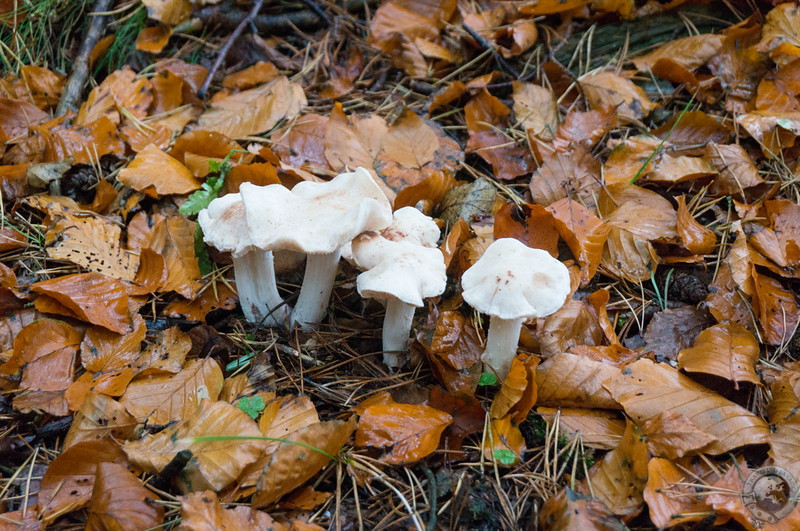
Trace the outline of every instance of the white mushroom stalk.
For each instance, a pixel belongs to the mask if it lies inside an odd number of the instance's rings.
[[[198,216],[198,222],[203,230],[205,242],[220,250],[232,253],[234,274],[241,307],[246,319],[251,322],[264,324],[270,326],[284,326],[288,318],[290,310],[281,297],[278,291],[275,277],[272,252],[259,249],[253,245],[246,219],[241,195],[237,193],[227,195],[213,200],[207,209],[202,210]]]
[[[501,381],[507,377],[513,359],[516,355],[520,331],[525,319],[544,317],[557,311],[564,303],[570,292],[570,279],[568,269],[544,250],[530,248],[513,238],[502,238],[492,243],[478,261],[462,275],[463,298],[471,306],[481,312],[491,316],[486,346],[482,359],[487,369],[495,372]]]
[[[391,208],[389,202],[368,171],[359,167],[354,172],[341,174],[329,182],[301,182],[290,191],[281,185],[257,186],[247,183],[242,184],[240,189],[245,207],[248,225],[254,228],[253,239],[261,249],[287,249],[307,254],[306,270],[300,293],[291,316],[291,326],[309,330],[324,318],[334,284],[342,247],[362,232],[383,229],[391,223]]]
[[[370,232],[359,235],[352,243],[352,252],[356,265],[366,271],[357,277],[357,289],[363,297],[377,299],[386,305],[382,335],[385,364],[393,369],[403,365],[407,356],[409,336],[416,308],[423,306],[423,298],[439,296],[446,288],[446,270],[442,253],[435,246],[440,230],[433,220],[411,207],[406,207],[395,212],[395,221],[381,234]],[[407,225],[410,218],[416,225]],[[423,239],[429,246],[421,245]]]

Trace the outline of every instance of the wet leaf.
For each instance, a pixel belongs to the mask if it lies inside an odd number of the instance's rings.
[[[167,44],[172,34],[172,29],[165,25],[158,25],[144,28],[140,31],[136,41],[136,49],[142,51],[155,54],[159,54]]]
[[[534,202],[542,206],[546,207],[562,199],[569,198],[577,201],[589,208],[594,207],[596,197],[601,187],[600,164],[586,149],[577,148],[571,152],[557,153],[545,159],[539,169],[534,172],[529,185]]]
[[[673,361],[677,360],[679,351],[691,347],[700,333],[713,322],[709,314],[694,307],[689,305],[676,308],[669,308],[655,313],[645,329],[643,336],[645,343],[645,348],[657,355]]]
[[[425,405],[399,404],[395,403],[390,405],[376,405],[366,408],[361,415],[356,433],[356,445],[361,446],[369,446],[377,448],[390,448],[389,453],[380,459],[389,464],[401,464],[417,461],[427,456],[437,449],[443,430],[453,422],[453,418],[448,414]]]
[[[64,450],[84,441],[100,440],[108,437],[118,440],[126,440],[132,436],[137,425],[137,421],[127,410],[124,406],[112,398],[99,393],[89,392],[76,413],[64,442]]]
[[[202,399],[216,400],[221,390],[223,378],[218,363],[211,358],[200,360],[190,360],[184,367],[181,372],[175,375],[157,375],[141,377],[131,383],[120,401],[137,420],[163,425],[175,420],[187,418],[195,412]]]
[[[516,121],[525,129],[537,137],[547,141],[552,139],[558,124],[558,111],[554,95],[550,89],[539,85],[518,81],[512,82],[514,104],[513,108]]]
[[[749,154],[738,144],[723,145],[711,142],[706,147],[706,156],[713,165],[719,170],[719,174],[712,181],[710,191],[716,195],[735,195],[739,197],[744,197],[745,190],[762,183],[763,179],[759,175],[758,171]]]
[[[157,198],[160,195],[181,194],[187,194],[200,188],[200,183],[196,180],[185,166],[151,143],[139,152],[131,163],[120,171],[119,180],[124,184]]]
[[[784,288],[778,280],[765,275],[759,274],[754,271],[753,276],[755,293],[754,298],[754,310],[763,330],[763,341],[768,344],[773,345],[783,344],[790,339],[800,320],[800,309],[797,304],[794,293]]]
[[[75,120],[76,125],[85,126],[103,117],[107,118],[114,124],[121,123],[122,109],[139,120],[145,117],[152,102],[152,87],[147,79],[143,77],[138,77],[130,68],[126,67],[108,75],[101,84],[93,89],[80,109]]]
[[[207,442],[193,441],[192,437],[219,437],[230,436],[259,437],[261,433],[253,420],[239,409],[225,402],[204,400],[195,410],[187,413],[184,419],[154,435],[150,435],[136,441],[124,443],[123,449],[131,461],[144,470],[154,474],[164,469],[176,454],[185,449],[190,450],[193,457],[176,479],[179,487],[184,492],[209,489],[217,491],[234,482],[245,466],[254,461],[267,441],[252,439],[208,441]]]
[[[490,413],[491,419],[498,419],[509,415],[515,424],[521,424],[526,418],[537,399],[536,376],[536,368],[539,363],[539,358],[532,357],[525,361],[516,356],[512,362],[510,371],[492,402]]]
[[[222,82],[223,87],[229,89],[234,89],[245,90],[271,81],[279,76],[279,72],[275,65],[269,62],[259,61],[253,65],[232,74],[226,75]]]
[[[541,353],[548,357],[564,352],[577,345],[599,345],[603,343],[604,333],[595,313],[590,306],[583,301],[568,300],[561,308],[543,320],[537,332]]]
[[[177,327],[172,327],[158,334],[153,342],[149,343],[132,364],[132,368],[139,374],[143,375],[165,373],[179,373],[183,367],[186,356],[192,348],[192,339]]]
[[[679,367],[689,372],[701,372],[722,377],[734,383],[737,390],[740,382],[749,382],[755,384],[760,384],[760,380],[755,371],[755,366],[759,359],[760,351],[758,343],[754,335],[742,326],[735,323],[723,323],[703,330],[698,336],[693,347],[681,350],[678,359]]]
[[[116,463],[98,463],[91,502],[89,506],[86,526],[86,530],[129,529],[145,529],[161,526],[164,515],[164,507],[154,502],[161,499],[148,489],[125,467]]]
[[[624,531],[627,527],[614,517],[602,501],[573,491],[568,487],[564,487],[558,494],[547,499],[543,505],[540,513],[538,522],[541,529],[549,529],[563,531],[573,531],[595,529],[605,531]],[[584,0],[569,0],[569,3],[581,2]]]
[[[580,436],[583,444],[588,447],[606,450],[612,450],[618,446],[624,432],[626,423],[619,415],[609,411],[594,409],[537,407],[536,412],[541,416],[552,426],[557,416],[560,432],[566,434],[572,439]]]
[[[553,215],[556,230],[569,247],[581,268],[581,285],[586,285],[594,276],[600,264],[603,250],[610,228],[588,209],[573,199],[565,198],[550,204],[547,208]]]
[[[609,231],[601,265],[606,268],[613,277],[624,279],[634,283],[638,283],[648,280],[660,262],[660,260],[653,247],[650,243],[641,239],[629,231],[612,226]]]
[[[605,107],[601,109],[586,112],[570,111],[556,130],[553,146],[557,151],[565,151],[577,143],[586,148],[591,148],[609,131],[617,126],[617,116],[614,107]]]
[[[609,364],[594,361],[572,354],[560,353],[540,363],[536,372],[536,383],[538,390],[537,405],[557,407],[566,407],[610,409],[621,409],[621,405],[606,388],[604,384],[620,378],[620,369]]]
[[[164,311],[164,315],[171,317],[185,317],[190,320],[197,321],[204,321],[207,314],[212,311],[220,309],[232,310],[236,307],[237,295],[225,285],[217,285],[217,289],[205,289],[193,299],[184,301],[176,301],[169,304]]]
[[[190,0],[143,0],[141,3],[147,7],[149,18],[156,20],[167,25],[176,25],[188,18],[192,10]]]
[[[670,411],[658,415],[641,423],[640,428],[646,437],[648,449],[652,455],[675,460],[686,455],[692,455],[700,452],[713,442],[713,438],[706,433],[689,418],[680,413]]]
[[[268,529],[278,531],[282,531],[289,528],[272,519],[267,513],[255,510],[251,507],[239,506],[229,509],[223,508],[215,492],[208,490],[200,492],[194,492],[181,497],[181,523],[176,529],[183,531],[210,531],[210,529]]]
[[[592,109],[596,111],[600,111],[608,106],[615,107],[619,117],[629,120],[634,119],[640,119],[648,115],[655,106],[642,89],[631,81],[622,76],[609,71],[585,75],[578,80]]]
[[[674,465],[671,460],[654,457],[648,461],[648,475],[647,484],[644,490],[644,498],[647,503],[651,520],[658,528],[665,528],[689,522],[701,520],[706,513],[711,514],[707,507],[699,496],[690,487],[680,484],[686,482],[690,479]]]
[[[337,456],[344,444],[348,442],[355,428],[355,423],[352,417],[349,421],[337,420],[316,423],[296,431],[286,437],[286,442],[280,446],[264,469],[259,481],[252,503],[253,507],[264,507],[272,504],[313,477],[331,462],[330,456]],[[297,466],[300,462],[304,466]]]
[[[286,77],[282,76],[273,81],[258,87],[235,94],[214,102],[198,119],[198,128],[223,134],[231,138],[241,137],[269,131],[282,119],[290,119],[297,115],[307,102],[301,86],[290,82]]]
[[[715,34],[702,34],[669,41],[647,54],[632,60],[638,70],[646,72],[650,69],[661,59],[670,59],[688,70],[694,70],[702,66],[712,57],[717,54],[722,45],[724,36]]]
[[[626,413],[635,421],[640,423],[666,412],[675,412],[685,415],[714,440],[704,452],[716,456],[738,446],[766,443],[768,439],[769,430],[765,422],[747,410],[727,400],[694,382],[666,364],[656,364],[649,360],[640,359],[627,366],[617,378],[606,381],[604,385],[622,405]]]
[[[676,230],[682,246],[695,254],[709,254],[713,252],[716,247],[716,235],[712,230],[700,224],[690,213],[686,205],[685,196],[681,195],[676,198],[678,205],[676,221]]]
[[[499,466],[513,466],[521,462],[526,451],[526,445],[525,440],[520,430],[516,425],[512,423],[510,415],[502,418],[492,420],[490,423],[490,433],[487,437],[486,441],[487,445],[484,448],[484,457]]]

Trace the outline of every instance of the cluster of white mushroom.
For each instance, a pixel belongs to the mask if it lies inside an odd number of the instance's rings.
[[[291,190],[279,185],[257,186],[247,183],[241,184],[239,193],[226,195],[213,201],[198,217],[207,244],[231,253],[241,307],[247,320],[272,326],[287,326],[310,330],[325,317],[343,248],[350,244],[352,260],[363,272],[357,278],[357,288],[362,297],[377,299],[386,306],[383,333],[384,363],[395,369],[403,364],[415,308],[423,306],[423,299],[440,295],[445,289],[447,277],[443,254],[436,246],[440,236],[439,226],[431,219],[412,207],[401,208],[392,214],[391,205],[366,169],[358,168],[353,172],[341,174],[327,183],[301,182]],[[513,239],[499,239],[489,246],[485,253],[462,277],[463,295],[469,305],[492,316],[484,359],[488,369],[504,379],[516,354],[520,329],[524,319],[549,315],[560,307],[569,293],[569,275],[565,266],[544,251],[532,249]],[[279,250],[291,250],[307,254],[306,270],[298,299],[293,309],[281,298],[276,285],[272,252]]]

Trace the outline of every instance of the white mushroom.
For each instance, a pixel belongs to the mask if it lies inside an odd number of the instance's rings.
[[[415,308],[423,306],[423,298],[440,295],[446,287],[446,270],[442,253],[438,248],[420,245],[420,237],[435,245],[440,230],[433,220],[411,208],[416,214],[400,209],[395,214],[395,222],[381,233],[369,232],[359,235],[352,243],[352,253],[357,266],[366,271],[357,277],[357,288],[362,297],[377,299],[386,306],[383,328],[383,341],[384,361],[390,368],[397,368],[403,364]],[[412,218],[415,222],[412,228],[406,223]],[[437,234],[433,238],[433,228]]]
[[[492,243],[479,260],[462,275],[463,299],[475,309],[491,316],[486,347],[482,359],[487,367],[494,371],[501,380],[506,377],[516,353],[522,324],[526,319],[542,317],[552,314],[562,306],[570,292],[570,279],[568,269],[546,251],[530,248],[513,238],[501,238]]]
[[[241,195],[237,193],[227,195],[213,200],[207,209],[202,210],[198,215],[198,222],[204,233],[204,241],[222,251],[231,252],[237,289],[243,313],[247,321],[275,326],[284,326],[289,316],[289,309],[278,292],[275,278],[272,251],[259,249],[253,242],[247,224]]]
[[[391,221],[391,208],[387,199],[367,170],[358,167],[354,172],[341,174],[328,182],[301,182],[290,191],[281,185],[257,186],[244,182],[240,187],[248,224],[251,228],[254,241],[261,249],[286,249],[306,253],[307,259],[305,274],[299,297],[291,317],[291,324],[308,330],[323,319],[329,301],[341,253],[341,247],[363,232],[384,229]]]

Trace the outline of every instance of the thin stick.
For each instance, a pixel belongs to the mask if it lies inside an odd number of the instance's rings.
[[[56,116],[63,116],[70,110],[74,110],[89,76],[89,66],[90,54],[98,41],[107,21],[107,17],[104,13],[110,10],[112,0],[97,0],[93,8],[92,19],[90,23],[80,50],[73,64],[72,72],[66,84],[56,110]]]
[[[233,45],[245,28],[256,16],[263,5],[264,0],[256,0],[251,10],[248,14],[237,26],[231,34],[223,46],[219,51],[214,63],[198,92],[199,97],[204,98],[213,78]]]

